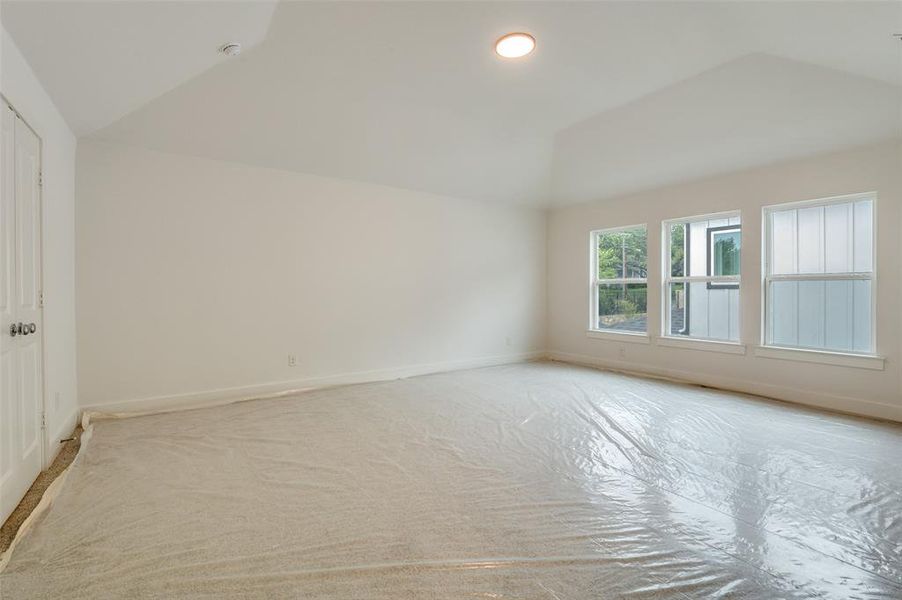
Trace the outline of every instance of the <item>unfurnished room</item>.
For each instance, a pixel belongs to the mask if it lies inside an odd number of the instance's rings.
[[[608,600],[627,599],[902,599],[902,1],[581,1],[0,0],[0,599]]]

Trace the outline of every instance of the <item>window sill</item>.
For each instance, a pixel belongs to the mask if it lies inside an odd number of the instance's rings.
[[[883,370],[885,366],[885,358],[881,356],[804,349],[773,346],[757,346],[754,354],[759,357],[797,361],[876,370]]]
[[[656,345],[670,347],[702,351],[717,352],[741,355],[746,354],[746,346],[735,342],[703,339],[685,339],[668,336],[661,336],[656,339]]]
[[[587,338],[600,339],[632,343],[650,344],[650,337],[646,334],[622,331],[606,330],[598,330],[590,329],[586,331]]]

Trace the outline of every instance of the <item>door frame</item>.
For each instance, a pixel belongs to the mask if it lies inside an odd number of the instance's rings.
[[[40,163],[37,207],[39,215],[38,222],[39,227],[40,245],[39,307],[41,316],[41,385],[42,389],[41,398],[41,445],[40,454],[42,471],[47,470],[57,454],[49,451],[49,436],[47,422],[47,396],[48,392],[46,368],[47,358],[47,348],[45,332],[46,324],[44,305],[44,284],[45,254],[43,192],[44,155],[43,138],[37,130],[13,104],[6,96],[0,93],[0,100],[28,127],[38,140],[38,155]]]

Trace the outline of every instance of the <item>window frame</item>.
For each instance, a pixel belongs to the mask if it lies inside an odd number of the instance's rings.
[[[783,203],[762,207],[762,258],[761,281],[761,334],[758,355],[768,357],[785,358],[807,362],[824,362],[846,366],[859,366],[882,369],[882,358],[877,353],[877,259],[877,229],[878,193],[872,191]],[[798,346],[788,346],[769,343],[770,325],[770,304],[768,300],[771,283],[775,281],[851,281],[862,280],[871,281],[870,330],[871,349],[867,352]],[[871,272],[860,272],[775,274],[771,273],[772,259],[772,235],[771,214],[784,210],[829,206],[840,204],[854,203],[860,200],[872,201],[871,220]],[[854,362],[855,358],[880,359],[880,366],[866,366]],[[854,232],[854,206],[852,212]],[[798,242],[795,251],[798,256]],[[843,359],[849,357],[853,362]],[[798,232],[798,220],[795,228]]]
[[[689,256],[688,247],[684,250],[684,276],[672,276],[672,225],[685,225],[687,232],[689,223],[705,220],[719,220],[739,217],[740,221],[739,225],[721,226],[727,229],[738,229],[742,240],[743,224],[741,209],[661,220],[662,242],[661,330],[659,339],[662,345],[671,345],[683,347],[696,347],[732,353],[744,353],[741,311],[742,303],[741,291],[742,261],[740,253],[740,274],[735,276],[710,276],[711,257],[706,257],[706,276],[687,276]],[[671,323],[671,284],[680,283],[686,284],[698,282],[706,282],[708,289],[738,289],[740,294],[739,303],[740,311],[738,340],[726,340],[707,337],[674,335],[670,333]],[[721,227],[710,228],[706,229],[706,246],[710,255],[711,230]],[[686,327],[690,322],[687,317]],[[742,243],[741,248],[746,245]]]
[[[598,277],[598,244],[597,239],[600,234],[607,234],[641,228],[645,229],[646,239],[646,261],[648,256],[648,223],[642,223],[591,230],[589,234],[589,306],[587,337],[631,340],[647,343],[649,339],[648,320],[646,315],[646,328],[644,332],[621,331],[613,329],[603,329],[598,327],[598,285],[646,284],[646,294],[648,294],[648,264],[646,264],[646,277],[642,278],[629,277],[611,278],[602,279]]]

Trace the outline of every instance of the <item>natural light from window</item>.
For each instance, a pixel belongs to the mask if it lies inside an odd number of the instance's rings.
[[[645,225],[597,231],[592,233],[592,311],[590,329],[604,331],[647,335],[647,231]]]
[[[874,196],[867,194],[766,208],[764,216],[766,229],[765,288],[765,343],[772,346],[864,354],[872,354],[875,350],[874,319]]]
[[[664,311],[664,337],[739,342],[739,296],[740,292],[741,220],[738,212],[716,215],[668,221],[664,223],[665,248],[669,248],[670,252],[665,252]]]

